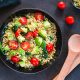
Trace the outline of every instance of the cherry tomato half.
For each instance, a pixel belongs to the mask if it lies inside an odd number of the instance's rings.
[[[13,40],[11,40],[10,39],[9,44],[10,49],[15,50],[18,48],[18,44],[17,41]]]
[[[54,47],[55,46],[51,43],[48,43],[46,46],[46,48],[49,53],[53,51]]]
[[[20,34],[21,32],[21,29],[19,27],[15,33],[15,35],[17,38]]]
[[[16,56],[12,56],[11,59],[12,62],[16,63],[20,61],[20,59]]]
[[[66,23],[70,25],[74,24],[75,21],[73,16],[69,16],[65,18]]]
[[[57,7],[62,10],[64,10],[66,6],[65,2],[61,1],[59,3],[58,1]]]
[[[33,31],[33,36],[34,38],[38,36],[38,30],[37,29]]]
[[[30,48],[30,43],[28,42],[22,42],[20,45],[22,49],[26,51],[27,50]]]
[[[25,37],[25,38],[30,40],[33,36],[33,32],[28,32]]]
[[[19,21],[22,25],[26,25],[27,23],[27,18],[25,17],[21,17]]]
[[[39,64],[39,60],[36,58],[32,58],[30,61],[33,66],[38,66]]]
[[[36,12],[34,15],[35,19],[40,21],[44,19],[44,17],[42,13],[40,12]]]

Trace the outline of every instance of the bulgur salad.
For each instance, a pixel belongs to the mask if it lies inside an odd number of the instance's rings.
[[[34,12],[36,13],[28,13],[23,16],[16,16],[7,24],[7,28],[5,30],[3,35],[2,44],[1,43],[3,51],[5,51],[5,53],[7,60],[9,60],[11,63],[16,65],[16,66],[25,68],[30,69],[37,67],[40,65],[42,65],[42,66],[47,63],[50,63],[52,59],[53,60],[54,60],[56,51],[56,44],[57,40],[56,33],[56,27],[54,23],[50,21],[47,17],[45,17],[43,13],[39,12]]]

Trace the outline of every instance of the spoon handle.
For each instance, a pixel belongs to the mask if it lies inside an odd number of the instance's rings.
[[[75,60],[72,65],[70,70],[68,74],[79,64],[80,64],[80,54]]]
[[[56,80],[64,80],[70,69],[72,64],[77,56],[77,53],[75,53],[69,50],[68,55],[62,68]]]
[[[70,69],[68,74],[66,76],[78,65],[80,64],[80,54],[75,60],[72,65]],[[57,76],[52,80],[56,80],[58,76],[57,74]]]

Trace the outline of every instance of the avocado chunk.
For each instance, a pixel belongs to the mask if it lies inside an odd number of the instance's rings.
[[[14,23],[15,26],[21,26],[21,24],[17,19]]]
[[[40,30],[39,33],[40,36],[44,38],[48,37],[47,36],[47,34],[46,30]]]
[[[21,35],[17,37],[17,38],[19,42],[22,42],[26,39]]]
[[[33,49],[32,54],[38,54],[39,51],[39,47],[37,46],[36,45]]]
[[[49,22],[50,21],[44,21],[43,24],[45,29],[47,29],[51,26]]]
[[[21,60],[25,62],[27,58],[25,57],[27,56],[21,56]]]
[[[9,36],[7,36],[9,40],[14,40],[15,37],[13,33],[11,32],[7,32],[7,35]]]
[[[12,56],[16,55],[17,51],[15,50],[11,50],[10,53],[11,57]]]
[[[25,51],[21,48],[19,48],[18,51],[20,55],[25,55]]]
[[[22,28],[21,26],[21,30],[25,33],[29,32],[28,31],[28,29],[23,26]]]
[[[36,28],[37,28],[37,22],[32,22],[33,27]]]
[[[7,44],[4,48],[5,51],[9,51],[10,49],[8,45]]]
[[[43,39],[40,37],[36,37],[35,40],[36,45],[39,46],[42,44]]]
[[[19,64],[21,67],[25,67],[25,62],[24,61],[20,61]]]

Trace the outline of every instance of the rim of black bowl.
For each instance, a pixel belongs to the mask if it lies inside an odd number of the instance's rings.
[[[5,60],[4,62],[1,57],[1,60],[7,67],[16,72],[26,74],[34,74],[42,72],[46,70],[51,67],[53,63],[54,62],[56,62],[59,58],[61,54],[63,45],[63,43],[62,30],[61,31],[60,26],[59,28],[60,32],[61,40],[61,45],[60,49],[59,54],[56,58],[55,61],[52,61],[52,63],[50,64],[48,64],[50,65],[45,68],[41,70],[34,72],[25,72],[17,70],[13,68],[6,63],[5,64]],[[51,15],[49,15],[51,14],[46,11],[42,9],[36,8],[23,8],[16,10],[11,13],[6,19],[6,20],[5,19],[3,23],[6,23],[4,22],[12,15],[16,15],[14,14],[20,11],[26,10],[30,10],[39,11],[44,13],[51,17],[54,21],[57,27],[58,26],[59,26],[57,22],[56,21]],[[1,29],[3,24],[2,24],[0,28]],[[3,56],[4,56],[4,55],[3,54]],[[11,64],[12,64],[12,63],[11,62]]]
[[[75,1],[71,0],[72,5],[77,9],[79,9],[80,11],[80,8],[75,6],[74,3],[74,2]]]

